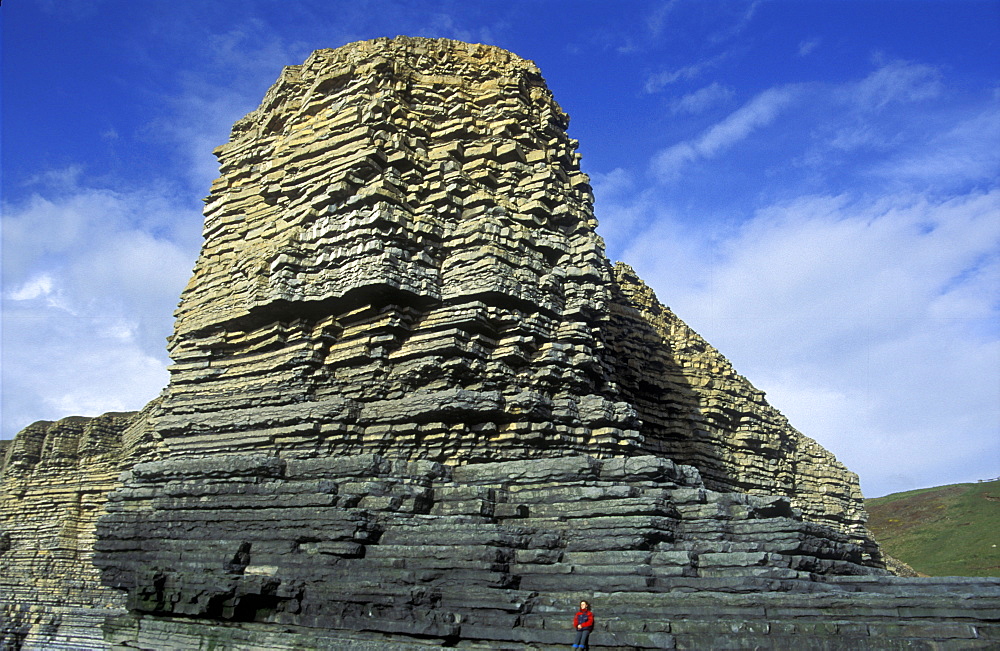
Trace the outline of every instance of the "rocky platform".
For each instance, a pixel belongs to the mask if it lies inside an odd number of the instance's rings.
[[[954,579],[905,580],[890,576],[867,529],[857,478],[820,446],[794,429],[730,363],[665,307],[628,266],[610,264],[595,229],[590,189],[563,114],[533,64],[494,47],[400,36],[324,50],[284,72],[258,109],[234,125],[230,142],[217,150],[221,173],[206,201],[205,243],[176,315],[170,385],[143,412],[31,425],[5,448],[0,483],[0,645],[5,649],[543,649],[569,645],[571,611],[580,598],[592,601],[599,619],[592,646],[617,649],[832,648],[990,648],[999,645],[1000,581]]]

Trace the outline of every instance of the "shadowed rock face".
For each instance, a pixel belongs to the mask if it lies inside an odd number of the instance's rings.
[[[11,568],[2,641],[12,647],[150,649],[177,648],[413,648],[451,646],[524,649],[565,642],[571,606],[587,595],[599,607],[603,644],[624,648],[711,648],[742,643],[796,649],[806,634],[825,644],[846,634],[863,647],[880,634],[899,640],[975,639],[1000,586],[944,582],[923,589],[891,581],[868,532],[857,479],[816,443],[795,431],[723,357],[661,304],[629,267],[607,261],[567,121],[532,63],[493,47],[399,36],[315,52],[303,65],[286,68],[259,108],[235,124],[230,142],[217,150],[221,174],[207,199],[204,247],[176,314],[170,386],[139,415],[32,425],[8,448],[2,482],[0,568]],[[879,630],[878,598],[905,603],[914,595],[935,606],[926,629]],[[67,472],[89,506],[39,509],[35,528],[14,529]],[[34,551],[71,549],[72,560],[45,585],[53,596],[81,577],[86,583],[58,603],[31,596],[47,566]],[[743,624],[735,629],[712,608],[679,597],[703,594]],[[966,592],[963,620],[941,600]],[[668,614],[684,608],[697,624],[670,623]],[[824,627],[835,609],[850,625]],[[801,608],[805,591],[824,607]],[[107,456],[83,462],[92,447]]]

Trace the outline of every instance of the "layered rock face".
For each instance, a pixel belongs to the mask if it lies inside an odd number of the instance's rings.
[[[234,126],[231,142],[217,150],[222,174],[207,200],[204,248],[179,309],[169,352],[175,361],[168,392],[154,426],[174,456],[246,451],[292,458],[367,453],[456,464],[584,453],[600,457],[650,453],[697,466],[711,488],[789,495],[808,518],[851,533],[860,542],[866,538],[856,477],[813,442],[796,432],[726,361],[666,309],[629,269],[611,267],[596,232],[589,184],[566,128],[568,122],[533,64],[496,48],[445,41],[399,39],[368,42],[313,54],[302,66],[287,68],[259,108]]]
[[[583,597],[593,601],[602,621],[593,646],[621,649],[705,648],[887,648],[937,640],[983,648],[981,630],[1000,635],[1000,626],[983,626],[1000,603],[1000,579],[984,587],[960,580],[925,582],[923,592],[891,581],[862,563],[862,549],[825,527],[804,522],[785,499],[705,490],[696,470],[653,456],[596,458],[581,455],[452,466],[428,461],[402,461],[366,454],[343,457],[287,460],[265,455],[234,455],[139,464],[108,506],[96,559],[108,583],[128,592],[128,615],[110,623],[108,641],[122,649],[209,648],[215,643],[243,649],[299,648],[384,650],[449,646],[489,649],[566,648],[573,606]],[[909,629],[893,629],[899,616],[914,618]]]
[[[566,120],[531,63],[495,48],[442,41],[375,41],[315,54],[302,66],[286,69],[261,106],[234,127],[232,141],[218,150],[222,174],[206,203],[206,243],[180,307],[170,351],[176,363],[158,427],[174,456],[226,449],[274,451],[286,457],[373,452],[400,458],[461,462],[544,456],[572,450],[627,452],[641,442],[635,410],[616,399],[599,331],[613,285],[591,213],[588,178],[579,171],[574,143],[565,135]]]
[[[888,575],[868,531],[857,479],[816,443],[800,434],[716,351],[659,302],[629,267],[608,262],[595,227],[590,189],[561,112],[533,64],[494,47],[400,36],[316,52],[301,66],[287,68],[260,107],[235,125],[230,142],[217,150],[221,173],[207,200],[204,247],[176,315],[170,386],[139,415],[35,425],[21,433],[6,454],[0,545],[6,618],[0,646],[58,649],[396,649],[437,647],[539,649],[567,643],[574,604],[588,597],[599,611],[593,645],[621,649],[686,648],[891,648],[919,642],[985,649],[999,634],[1000,583],[938,580],[904,584]],[[68,560],[46,565],[39,549],[53,549]],[[102,456],[82,453],[100,433]],[[70,478],[73,489],[56,488],[55,477]]]
[[[109,414],[93,419],[72,417],[56,422],[37,422],[19,433],[0,458],[0,648],[16,648],[23,644],[42,648],[59,638],[100,644],[102,612],[124,606],[123,596],[101,585],[99,573],[92,564],[96,522],[103,508],[108,493],[116,484],[121,459],[123,431],[135,420],[133,414]],[[99,613],[100,617],[75,616],[88,608]]]

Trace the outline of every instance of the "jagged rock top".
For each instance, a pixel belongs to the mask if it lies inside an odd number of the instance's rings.
[[[361,218],[357,210],[384,200],[420,223],[431,239],[448,240],[478,203],[511,212],[539,212],[530,192],[519,202],[501,168],[509,162],[532,168],[512,170],[515,177],[557,175],[561,185],[589,186],[576,165],[575,145],[564,133],[568,117],[555,105],[534,64],[497,48],[450,41],[402,38],[355,43],[338,49],[317,51],[301,66],[286,68],[259,108],[235,124],[231,141],[217,150],[221,175],[206,202],[206,244],[177,316],[176,332],[181,333],[240,317],[277,301],[337,298],[377,281],[357,263],[336,274],[331,268],[345,260],[332,249],[322,265],[335,284],[311,274],[308,279],[287,280],[287,262],[333,229],[349,229]],[[378,278],[409,292],[438,300],[440,281],[420,273],[408,278],[411,268],[377,273]],[[533,230],[540,220],[522,215],[520,222]],[[228,284],[225,292],[211,291],[219,282]],[[558,195],[544,196],[547,203],[558,202]],[[372,236],[392,237],[384,230]],[[590,212],[589,203],[577,207]]]

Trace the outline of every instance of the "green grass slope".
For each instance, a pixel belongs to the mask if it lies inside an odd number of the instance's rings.
[[[887,554],[908,564],[917,572],[931,576],[1000,576],[1000,480],[987,482],[959,484],[892,494],[888,496],[866,500],[866,507],[870,516],[868,527]]]

